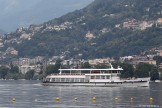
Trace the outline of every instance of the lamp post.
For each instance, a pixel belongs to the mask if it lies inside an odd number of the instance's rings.
[[[159,72],[159,80],[161,80],[161,72]]]

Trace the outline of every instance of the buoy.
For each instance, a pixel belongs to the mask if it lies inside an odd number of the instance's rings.
[[[78,100],[78,98],[76,97],[73,99]]]
[[[12,98],[12,102],[16,102],[16,98]]]
[[[130,100],[132,103],[134,98],[132,97],[131,97]]]
[[[118,97],[115,97],[115,100],[118,100]]]
[[[92,102],[95,103],[96,103],[96,97],[94,97],[96,96],[92,97]]]
[[[57,101],[55,102],[57,102],[61,101],[60,100],[59,96],[58,98],[57,96],[55,100]]]
[[[133,100],[133,97],[129,98],[132,100]]]
[[[154,100],[151,96],[150,99],[150,101],[153,101]]]
[[[36,102],[39,100],[35,99],[35,103]]]
[[[95,95],[92,99],[92,100],[96,100],[96,99]]]
[[[114,99],[115,103],[118,103],[118,99],[119,101],[118,97],[115,97]]]

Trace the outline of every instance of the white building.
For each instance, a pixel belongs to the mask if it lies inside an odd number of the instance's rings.
[[[26,65],[30,65],[30,59],[28,58],[19,58],[19,65],[21,66]]]
[[[21,65],[23,66],[19,66],[19,70],[22,74],[26,74],[27,72],[31,70],[35,70],[35,66]]]

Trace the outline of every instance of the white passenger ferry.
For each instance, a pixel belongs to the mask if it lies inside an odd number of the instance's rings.
[[[149,85],[149,83],[150,77],[142,78],[137,78],[121,79],[120,76],[121,72],[123,69],[119,67],[117,68],[113,68],[111,64],[111,68],[105,69],[59,69],[60,73],[58,74],[53,74],[46,76],[47,77],[43,79],[43,85],[61,86],[96,86],[113,87],[148,87]]]

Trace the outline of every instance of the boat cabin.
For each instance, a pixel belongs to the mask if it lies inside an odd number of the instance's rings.
[[[73,83],[79,83],[90,82],[88,83],[95,82],[120,82],[120,74],[123,69],[118,67],[117,69],[116,69],[112,67],[108,69],[59,69],[60,73],[58,74],[54,74],[47,76],[45,80],[48,82],[62,82],[67,83],[65,82],[70,83],[68,82]]]

